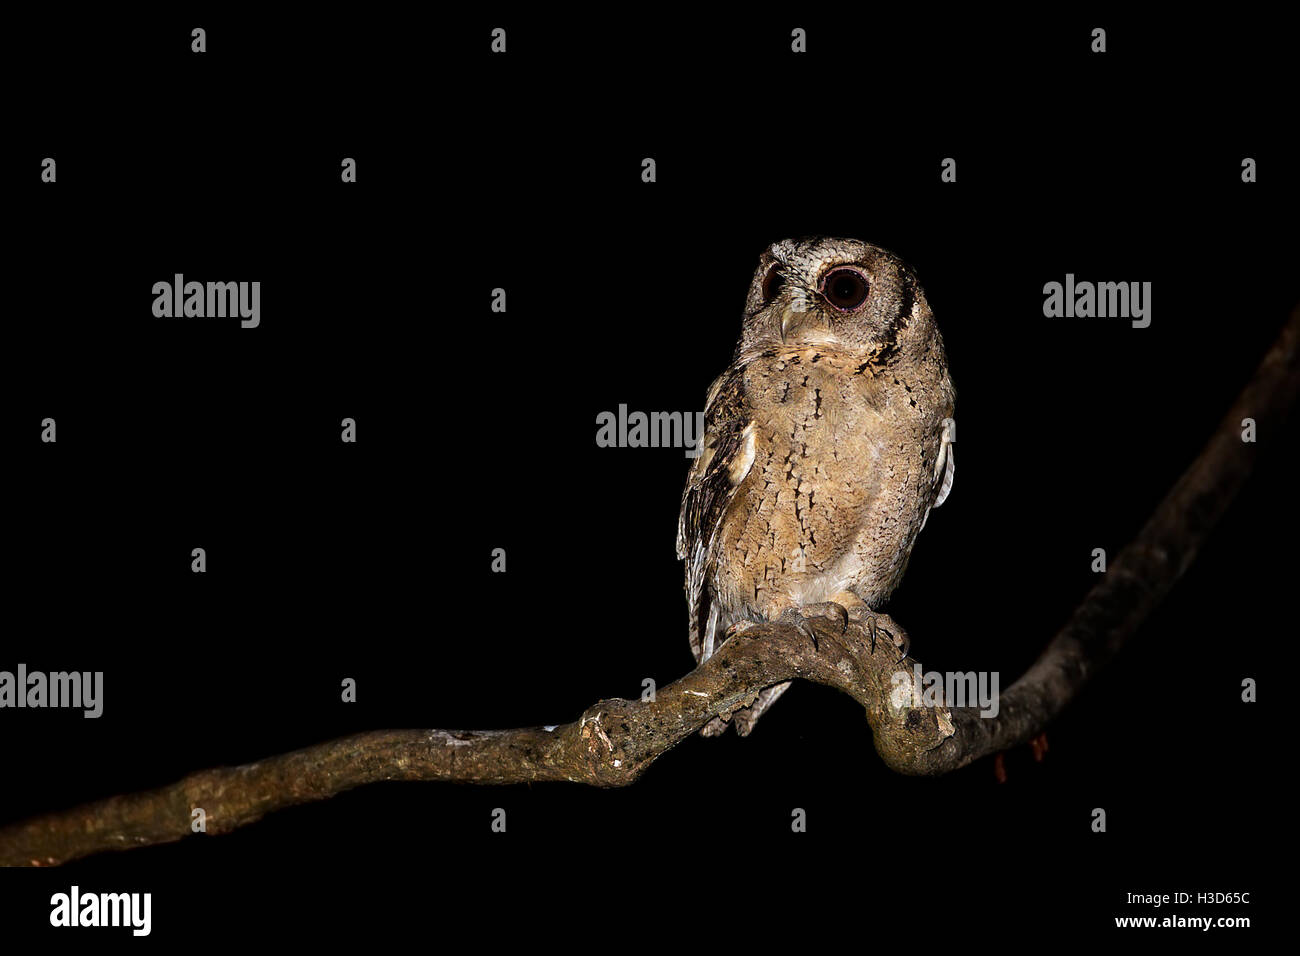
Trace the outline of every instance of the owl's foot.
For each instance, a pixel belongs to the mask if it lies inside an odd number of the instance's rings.
[[[910,646],[910,638],[905,634],[897,634],[876,623],[878,619],[873,616],[869,625],[869,629],[872,635],[872,649],[874,653],[875,634],[879,633],[885,636],[899,651],[900,655],[895,663],[900,663],[908,657]]]
[[[815,632],[808,622],[812,618],[823,618],[833,623],[842,634],[850,623],[863,627],[869,635],[871,652],[874,654],[878,634],[882,636],[900,650],[899,663],[908,657],[911,640],[904,634],[897,634],[880,624],[880,616],[852,592],[843,591],[836,594],[834,600],[788,609],[781,614],[779,620],[794,627],[811,640],[814,647],[818,646]]]
[[[877,639],[877,635],[881,635],[901,651],[898,663],[907,658],[910,646],[910,639],[905,635],[896,634],[879,623],[880,617],[864,602],[851,592],[843,591],[835,595],[835,602],[847,608],[847,619],[850,623],[863,627],[868,633],[870,640],[870,650],[874,654]]]
[[[842,633],[847,629],[849,618],[847,610],[840,604],[833,602],[822,602],[785,610],[778,618],[779,622],[793,627],[812,642],[819,650],[815,630],[810,623],[811,618],[821,618],[827,620]]]

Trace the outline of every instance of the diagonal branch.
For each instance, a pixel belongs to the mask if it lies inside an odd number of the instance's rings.
[[[560,780],[611,788],[633,783],[653,761],[714,718],[750,704],[761,689],[796,677],[838,688],[863,705],[877,751],[889,767],[903,774],[940,775],[1031,738],[1062,710],[1095,671],[1110,660],[1182,574],[1253,469],[1259,446],[1241,441],[1241,419],[1254,418],[1260,436],[1276,435],[1295,403],[1300,382],[1300,308],[1296,309],[1250,382],[1195,461],[1179,479],[1136,538],[1116,560],[1029,670],[1000,697],[998,716],[983,719],[976,708],[926,707],[896,689],[910,686],[913,660],[900,662],[889,640],[873,641],[862,627],[852,623],[842,632],[827,619],[813,619],[811,636],[781,621],[760,624],[729,638],[709,660],[647,701],[603,700],[587,709],[578,721],[556,727],[490,731],[402,730],[361,733],[242,766],[199,771],[170,786],[95,802],[0,829],[0,865],[53,865],[99,852],[176,841],[190,834],[193,809],[204,809],[208,834],[229,832],[284,807],[322,799],[368,783],[390,780],[433,780],[486,784]],[[902,628],[882,614],[877,624],[903,638]]]

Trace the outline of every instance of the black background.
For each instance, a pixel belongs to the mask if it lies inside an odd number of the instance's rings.
[[[691,668],[674,533],[687,460],[679,449],[597,449],[596,414],[619,408],[694,411],[731,356],[748,281],[763,247],[789,235],[850,235],[890,248],[916,267],[944,334],[957,391],[959,475],[950,501],[932,516],[889,611],[908,628],[926,668],[998,670],[1007,688],[1092,586],[1091,549],[1117,554],[1209,436],[1296,302],[1295,163],[1279,33],[1269,24],[1140,23],[1117,15],[886,19],[866,11],[772,17],[636,11],[600,15],[230,17],[198,13],[11,23],[7,67],[14,110],[3,169],[9,241],[3,370],[8,610],[0,669],[105,671],[105,716],[26,710],[0,713],[0,823],[170,781],[203,767],[241,763],[360,730],[400,726],[480,729],[567,722],[600,697],[637,697],[647,676],[664,685]],[[313,942],[469,927],[489,942],[656,940],[696,920],[749,947],[785,928],[812,940],[931,933],[956,946],[1116,933],[1127,892],[1251,891],[1252,905],[1212,911],[1272,923],[1266,864],[1283,828],[1275,756],[1284,716],[1276,655],[1291,635],[1294,429],[1260,436],[1263,464],[1189,573],[1125,651],[1050,729],[1046,762],[1013,750],[1000,786],[988,759],[940,780],[908,780],[882,767],[857,706],[829,689],[797,684],[746,739],[687,740],[628,790],[383,784],[275,815],[236,834],[95,857],[49,873],[0,873],[5,934],[47,931],[50,892],[150,890],[156,939],[243,938],[257,925]],[[151,285],[179,272],[199,281],[262,281],[262,323],[153,319]],[[1152,324],[1043,318],[1042,286],[1070,272],[1082,280],[1152,282]],[[809,30],[809,53],[789,53],[791,27]],[[493,26],[508,28],[508,54],[488,52]],[[1246,676],[1260,680],[1260,704],[1239,701]],[[342,156],[358,160],[357,184],[338,181]],[[1108,28],[1108,53],[1088,52],[1095,25]],[[58,419],[58,444],[38,441],[43,417]],[[343,416],[358,420],[356,445],[337,440]],[[190,53],[191,27],[207,28],[208,53]],[[58,184],[38,181],[44,156],[57,158]],[[1241,183],[1242,157],[1258,160],[1259,183]],[[191,548],[207,549],[208,573],[190,573]],[[339,702],[342,678],[358,680],[358,703]],[[808,833],[790,833],[792,808],[808,811]],[[494,547],[507,549],[508,573],[490,573]],[[494,287],[507,289],[508,313],[489,311]],[[494,807],[508,811],[508,833],[489,831]],[[1092,808],[1107,809],[1108,832],[1091,832]],[[941,183],[940,160],[952,156],[959,180]],[[645,156],[656,158],[658,182],[640,182]],[[77,930],[97,945],[128,932]]]

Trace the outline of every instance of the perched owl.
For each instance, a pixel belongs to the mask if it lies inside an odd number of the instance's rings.
[[[939,331],[914,273],[893,254],[857,240],[819,238],[778,242],[764,252],[750,287],[740,337],[731,365],[712,385],[707,396],[701,453],[692,466],[682,500],[676,550],[684,561],[691,648],[698,662],[706,660],[739,622],[829,614],[867,623],[901,580],[918,532],[951,490],[954,473],[954,392]],[[731,715],[739,734],[748,735],[759,715],[788,687],[788,682],[764,690],[753,705]],[[702,732],[710,737],[725,730],[728,722],[716,717]]]

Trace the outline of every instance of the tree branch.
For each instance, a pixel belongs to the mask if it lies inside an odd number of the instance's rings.
[[[997,717],[982,718],[976,708],[925,707],[896,690],[904,680],[910,688],[913,660],[900,661],[889,639],[874,640],[856,623],[841,632],[829,619],[813,619],[811,638],[785,622],[762,623],[729,638],[709,660],[658,693],[654,701],[602,700],[586,710],[578,721],[556,727],[490,731],[399,730],[362,733],[242,766],[199,771],[170,786],[95,802],[0,829],[0,865],[54,865],[98,852],[175,841],[190,834],[192,809],[204,809],[208,834],[225,833],[251,823],[274,810],[327,797],[369,783],[388,780],[433,780],[488,784],[559,780],[611,788],[633,783],[653,761],[714,718],[750,704],[761,689],[796,677],[838,688],[863,705],[879,755],[889,767],[904,774],[939,775],[1032,738],[1062,710],[1095,671],[1113,657],[1187,567],[1252,470],[1259,446],[1241,441],[1241,420],[1255,418],[1259,435],[1274,436],[1297,400],[1300,308],[1296,309],[1250,382],[1195,461],[1180,478],[1136,538],[1119,556],[1030,669],[1001,696]],[[903,638],[902,628],[882,614],[877,624]]]

